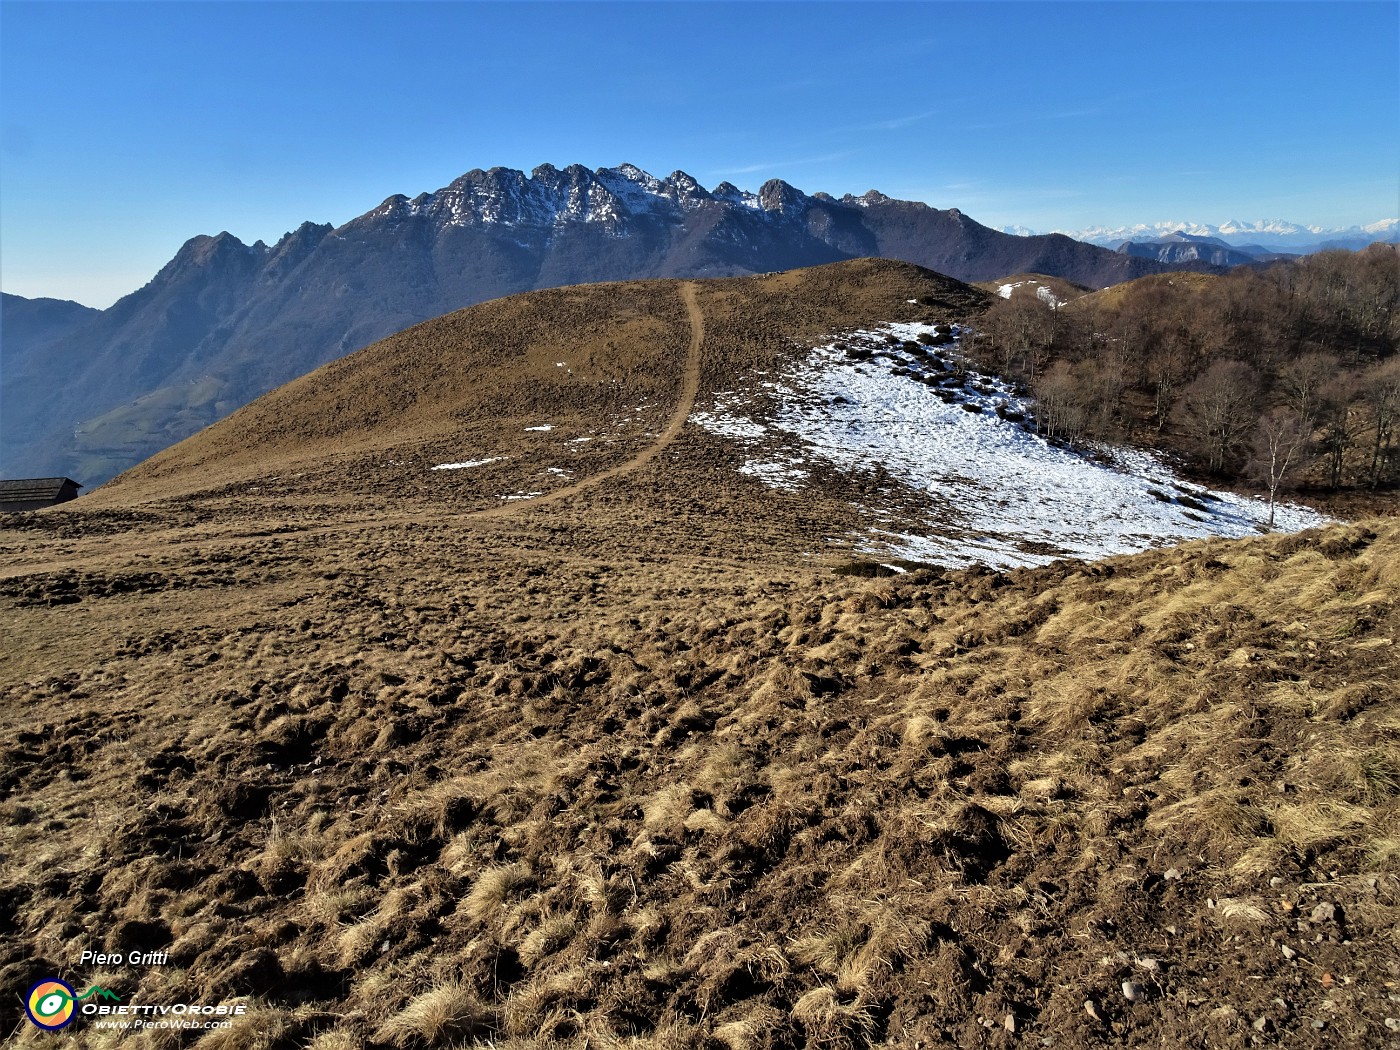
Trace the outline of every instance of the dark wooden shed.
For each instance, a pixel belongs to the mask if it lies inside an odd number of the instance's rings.
[[[0,513],[34,510],[51,506],[74,499],[82,485],[65,477],[0,481]]]

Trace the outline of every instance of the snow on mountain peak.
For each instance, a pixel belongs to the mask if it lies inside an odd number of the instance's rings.
[[[761,210],[761,205],[757,195],[751,192],[742,190],[727,181],[722,181],[712,192],[712,197],[717,200],[734,204],[756,210]]]
[[[649,185],[658,182],[651,174],[627,161],[615,168],[610,169],[606,168],[599,169],[599,174],[610,172],[618,174],[632,181]]]
[[[1315,248],[1318,242],[1333,238],[1369,238],[1395,239],[1400,233],[1400,220],[1384,220],[1364,226],[1332,227],[1299,224],[1279,219],[1268,219],[1249,222],[1230,218],[1219,225],[1174,220],[1118,226],[1098,225],[1076,230],[1058,228],[1049,232],[1060,233],[1078,240],[1113,248],[1124,242],[1156,240],[1178,234],[1222,239],[1233,245],[1256,244],[1286,251],[1293,248]],[[1022,226],[1002,227],[1004,232],[1026,236],[1034,232]]]

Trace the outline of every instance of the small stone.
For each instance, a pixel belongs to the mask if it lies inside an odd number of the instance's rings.
[[[1323,1030],[1326,1026],[1326,1021],[1321,1019],[1314,1019],[1311,1023],[1311,1027],[1317,1030]]]
[[[1096,1008],[1094,1001],[1091,999],[1084,1002],[1084,1010],[1089,1017],[1095,1020],[1101,1020]]]
[[[1281,878],[1276,876],[1270,878],[1269,882],[1270,888],[1276,888],[1283,884],[1284,880]]]
[[[1175,936],[1177,933],[1177,928],[1173,925],[1165,927],[1165,932],[1170,935]]]
[[[1400,1032],[1400,1018],[1388,1017],[1384,1019],[1384,1024],[1386,1028],[1392,1031]]]
[[[1335,906],[1328,902],[1322,902],[1315,906],[1310,915],[1310,920],[1314,923],[1319,923],[1332,921],[1335,916]]]
[[[1167,869],[1163,876],[1164,880],[1171,881],[1179,880],[1181,877],[1181,873],[1177,868],[1174,867]]]
[[[1143,996],[1145,990],[1142,985],[1132,981],[1124,981],[1121,986],[1123,994],[1128,1001],[1133,1002],[1139,1001]]]
[[[1286,944],[1282,944],[1281,947],[1281,951],[1285,958],[1286,959],[1291,960],[1296,956],[1297,952]]]
[[[1161,965],[1155,958],[1149,957],[1144,957],[1138,960],[1138,965],[1146,972],[1152,974],[1158,974],[1161,970]]]
[[[1016,1030],[1016,1023],[1014,1015],[1009,1012],[1004,1019],[1003,1026],[1006,1031],[1013,1034]]]
[[[1261,1016],[1252,1023],[1253,1029],[1260,1032],[1266,1031],[1270,1027],[1270,1022],[1268,1016]]]

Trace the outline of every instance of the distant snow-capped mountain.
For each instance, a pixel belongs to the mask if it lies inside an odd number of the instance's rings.
[[[1126,241],[1151,241],[1179,233],[1197,237],[1217,238],[1234,247],[1248,245],[1305,253],[1327,247],[1360,247],[1375,241],[1400,241],[1400,219],[1393,218],[1362,225],[1339,227],[1300,224],[1278,219],[1247,222],[1231,219],[1217,225],[1187,221],[1163,221],[1113,227],[1100,225],[1078,230],[1053,230],[1081,241],[1106,246],[1117,246]],[[1023,226],[1002,227],[1002,232],[1022,236],[1033,235],[1032,231]]]

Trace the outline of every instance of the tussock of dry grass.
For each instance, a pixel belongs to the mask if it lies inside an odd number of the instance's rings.
[[[867,1040],[875,1025],[875,1019],[868,1007],[857,1000],[844,1003],[836,990],[824,986],[813,989],[801,997],[793,1007],[793,1016],[802,1026],[810,1046],[857,1046]]]
[[[229,535],[196,520],[170,542],[69,538],[51,556],[90,559],[111,576],[140,552],[171,579],[225,571],[232,583],[42,605],[4,596],[8,648],[0,657],[0,886],[23,961],[0,964],[8,987],[40,959],[85,981],[70,959],[98,931],[172,950],[166,986],[135,970],[110,976],[125,999],[250,996],[260,1011],[222,1045],[724,1047],[1010,1045],[1002,1019],[1014,1015],[1017,1044],[1150,1047],[1199,1043],[1223,998],[1241,1019],[1224,1046],[1282,998],[1270,1037],[1298,1045],[1379,1046],[1400,925],[1400,611],[1400,529],[1390,520],[1243,543],[1202,543],[1094,565],[1062,564],[1010,573],[918,571],[873,581],[778,565],[760,533],[792,522],[688,503],[655,472],[595,491],[587,508],[558,504],[533,524],[379,526],[335,535]],[[1119,989],[1154,958],[1149,1001],[1127,1006]],[[735,542],[706,556],[674,554],[666,544]],[[80,667],[53,666],[51,648],[93,653]],[[734,314],[717,309],[706,321],[722,347]]]
[[[438,987],[414,997],[402,1010],[384,1022],[375,1032],[373,1039],[400,1047],[419,1045],[442,1045],[450,1041],[457,1042],[474,1035],[489,1033],[495,1026],[495,1014],[468,985],[454,983]]]
[[[532,882],[532,872],[528,865],[518,862],[487,869],[477,877],[462,905],[462,911],[480,923],[497,920],[512,897]]]

